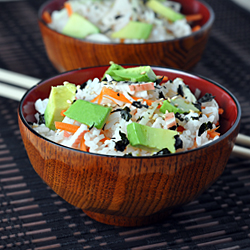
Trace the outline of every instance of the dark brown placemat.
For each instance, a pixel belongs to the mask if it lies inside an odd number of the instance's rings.
[[[250,249],[250,219],[249,215],[250,203],[250,160],[231,157],[223,174],[211,188],[190,204],[177,210],[167,219],[157,224],[145,227],[133,228],[120,228],[101,224],[89,218],[79,209],[69,204],[55,194],[40,178],[33,169],[28,159],[20,137],[16,113],[18,102],[0,96],[0,249],[127,249],[139,250],[150,249],[238,249]],[[208,0],[216,13],[216,21],[206,50],[201,61],[192,72],[208,77],[218,82],[228,88],[240,101],[243,113],[242,118],[241,132],[250,136],[250,97],[250,31],[250,14],[235,5],[228,0]],[[0,2],[0,67],[39,78],[47,78],[57,73],[47,59],[36,21],[37,9],[43,1],[39,0],[35,1],[22,1]]]

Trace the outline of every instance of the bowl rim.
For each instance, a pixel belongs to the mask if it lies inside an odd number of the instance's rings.
[[[88,67],[80,68],[67,71],[60,73],[51,77],[46,78],[40,81],[35,85],[28,90],[26,92],[23,96],[19,103],[18,108],[18,113],[21,120],[23,124],[32,133],[39,137],[39,138],[62,148],[75,151],[79,153],[87,154],[100,157],[122,158],[139,159],[147,159],[151,158],[170,157],[192,153],[193,151],[197,151],[211,146],[218,143],[223,140],[233,132],[240,123],[242,111],[241,112],[241,107],[239,102],[236,98],[230,91],[220,84],[206,77],[202,76],[198,74],[194,74],[189,72],[172,68],[161,66],[155,66],[151,65],[152,70],[156,70],[165,69],[175,73],[183,73],[188,75],[192,77],[194,76],[202,79],[211,83],[216,86],[220,88],[227,94],[231,97],[235,104],[237,109],[237,116],[235,121],[228,131],[227,131],[217,139],[211,142],[197,148],[180,152],[164,155],[140,156],[129,156],[107,155],[101,154],[82,151],[78,149],[72,148],[62,145],[47,138],[41,135],[33,129],[31,127],[24,117],[22,110],[23,103],[27,95],[35,88],[39,85],[51,79],[56,78],[61,75],[83,70],[87,70],[93,68],[107,67],[110,65],[99,65],[101,66]],[[137,66],[133,64],[122,64],[122,66]]]
[[[93,40],[89,41],[87,40],[65,35],[49,27],[42,18],[42,10],[50,3],[57,0],[49,0],[47,1],[41,5],[38,11],[38,22],[42,23],[45,27],[59,35],[63,36],[68,38],[75,39],[78,41],[83,42],[90,44],[101,45],[129,46],[133,45],[134,46],[150,44],[156,44],[169,43],[182,40],[187,39],[191,37],[195,34],[197,34],[197,35],[201,33],[208,28],[211,27],[214,22],[215,18],[215,13],[211,6],[209,4],[202,0],[194,0],[192,1],[198,2],[205,6],[210,14],[208,21],[203,25],[201,27],[198,31],[193,32],[189,35],[183,36],[179,38],[169,39],[171,40],[156,41],[137,43],[124,43],[106,42],[102,41],[102,42],[95,41]]]

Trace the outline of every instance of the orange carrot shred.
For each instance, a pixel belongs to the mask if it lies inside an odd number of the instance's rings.
[[[51,23],[52,21],[50,13],[48,11],[44,11],[42,15],[43,22],[44,21],[47,23]]]
[[[220,135],[220,133],[215,131],[220,127],[218,125],[217,127],[213,129],[207,130],[207,134],[212,138],[213,138],[218,135],[219,137]]]
[[[128,103],[131,103],[131,101],[126,98],[122,93],[119,93],[111,89],[104,87],[102,88],[103,94],[103,95],[107,95],[117,100]]]
[[[99,96],[100,95],[97,96],[93,99],[89,102],[93,102],[92,103],[98,100]]]
[[[154,101],[148,99],[144,99],[140,97],[131,97],[136,101],[140,99],[142,99],[142,101],[147,103],[147,105],[151,106]]]
[[[221,108],[219,108],[219,113],[220,115],[224,113],[224,110]]]
[[[165,82],[166,82],[170,79],[166,76],[160,76],[161,79],[163,77],[162,81]]]
[[[197,25],[192,28],[192,32],[195,32],[201,29],[201,26],[199,25]]]
[[[68,15],[69,16],[71,16],[73,12],[72,8],[69,2],[65,2],[64,5],[65,9],[66,8]]]
[[[192,14],[190,15],[186,15],[186,17],[185,17],[188,22],[198,21],[202,19],[204,17],[200,14]]]
[[[87,131],[86,130],[83,134],[82,139],[81,137],[80,148],[82,151],[86,151],[87,153],[88,150],[86,145],[85,142],[84,136]]]
[[[178,132],[182,132],[186,129],[182,126],[178,126],[177,129]]]
[[[64,130],[64,137],[68,137],[72,134],[70,133],[68,133],[70,132]]]
[[[80,126],[75,125],[62,122],[55,121],[55,125],[56,129],[64,130],[69,132],[74,133],[77,131]]]
[[[60,115],[65,117],[65,116],[64,112],[67,110],[62,110],[60,113]]]

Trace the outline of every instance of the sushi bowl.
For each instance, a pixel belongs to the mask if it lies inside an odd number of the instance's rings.
[[[182,78],[192,91],[198,88],[202,94],[211,93],[224,111],[220,116],[220,138],[196,149],[165,155],[160,155],[135,157],[113,156],[86,152],[64,146],[47,139],[36,132],[29,124],[34,121],[34,104],[37,99],[48,98],[52,86],[57,86],[66,81],[79,85],[89,79],[102,77],[108,66],[98,66],[68,71],[42,81],[26,92],[19,104],[18,113],[18,119],[21,135],[30,161],[34,169],[41,178],[46,183],[61,197],[72,205],[80,208],[90,217],[102,223],[119,226],[140,226],[152,224],[164,220],[175,208],[185,205],[198,197],[214,183],[222,174],[226,165],[238,134],[240,124],[241,110],[239,103],[229,91],[217,83],[205,78],[187,73],[183,71],[155,66],[151,68],[158,75],[165,75],[172,79],[178,77]]]
[[[71,36],[60,33],[51,28],[44,20],[44,13],[51,13],[56,10],[60,10],[64,6],[65,0],[51,0],[41,6],[38,15],[38,21],[45,48],[49,59],[54,67],[60,72],[66,71],[83,67],[90,67],[108,64],[107,63],[110,58],[118,64],[122,64],[155,65],[169,67],[184,70],[189,70],[195,66],[200,60],[206,46],[213,23],[214,23],[215,15],[211,7],[203,1],[193,0],[189,1],[181,0],[174,0],[182,5],[181,12],[185,15],[191,15],[202,14],[202,19],[194,22],[194,26],[200,26],[199,30],[190,34],[169,40],[140,43],[123,43],[105,42],[91,41],[84,39],[75,38]]]

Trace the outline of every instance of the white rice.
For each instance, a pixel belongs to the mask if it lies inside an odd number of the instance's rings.
[[[117,109],[123,109],[126,107],[130,108],[131,120],[127,121],[121,117],[120,112],[112,112],[109,117],[103,129],[91,128],[91,129],[84,125],[67,117],[64,118],[63,122],[80,126],[79,131],[67,137],[64,136],[64,131],[57,130],[55,131],[49,129],[44,124],[38,125],[39,115],[43,114],[49,99],[38,99],[35,104],[35,107],[38,112],[35,116],[38,122],[33,125],[34,130],[45,137],[51,140],[66,146],[71,147],[77,137],[82,131],[86,130],[84,136],[85,142],[89,152],[108,155],[116,155],[121,156],[128,154],[135,156],[151,156],[153,152],[148,152],[139,148],[133,147],[129,144],[124,151],[115,150],[115,145],[121,138],[120,133],[127,135],[127,125],[133,122],[137,122],[141,124],[156,128],[169,129],[170,120],[164,121],[164,114],[159,111],[158,105],[163,103],[159,98],[159,93],[162,93],[167,99],[177,94],[177,89],[180,84],[184,90],[186,87],[186,94],[185,98],[194,102],[198,102],[194,96],[180,77],[159,85],[154,90],[142,91],[137,91],[136,96],[146,99],[153,100],[152,106],[146,107],[138,108],[129,103],[120,102],[118,106],[111,99],[103,98],[101,105],[108,105],[112,107],[113,111]],[[202,111],[200,114],[191,112],[187,114],[181,114],[182,120],[175,116],[174,119],[178,126],[182,126],[185,130],[179,133],[179,137],[182,141],[183,147],[176,152],[184,151],[207,144],[219,137],[210,138],[206,129],[200,136],[198,133],[199,129],[203,123],[211,122],[214,129],[219,123],[219,107],[214,98],[210,101],[201,103]],[[90,101],[100,94],[101,90],[104,86],[123,94],[128,97],[135,96],[135,91],[130,91],[128,82],[115,82],[108,74],[107,77],[110,81],[101,81],[97,78],[87,81],[87,85],[83,89],[77,88],[76,99],[81,99]],[[102,141],[106,136],[109,140]],[[79,149],[79,145],[73,147]],[[197,89],[196,94],[200,92]],[[141,103],[146,104],[142,100]]]
[[[190,25],[185,18],[174,22],[169,21],[165,18],[156,14],[153,10],[149,8],[140,0],[107,0],[103,1],[83,0],[69,0],[73,12],[80,14],[100,29],[100,34],[94,34],[88,35],[85,39],[90,41],[105,42],[110,42],[121,43],[120,39],[111,37],[112,33],[120,30],[127,25],[129,21],[138,21],[154,25],[153,26],[151,33],[147,40],[141,39],[129,39],[121,40],[125,43],[139,43],[159,41],[169,40],[182,37],[191,34],[192,30]],[[63,9],[54,11],[51,16],[52,22],[48,24],[50,28],[55,30],[61,33],[69,18],[66,10],[64,7]],[[176,12],[180,12],[181,6],[178,2],[170,1],[161,2],[166,6],[173,8]]]

